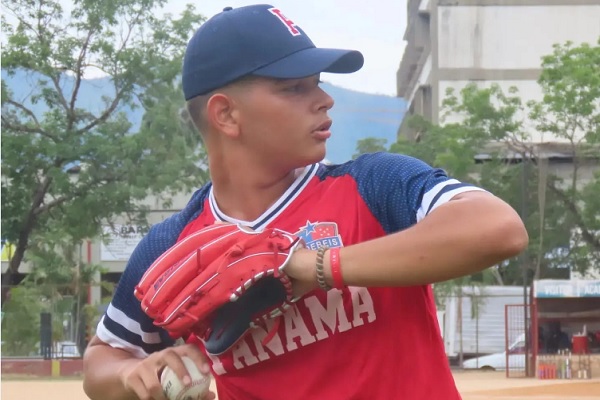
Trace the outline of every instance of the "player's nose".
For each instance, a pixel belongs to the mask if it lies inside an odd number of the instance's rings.
[[[331,109],[333,107],[334,103],[334,99],[326,92],[320,87],[317,88],[318,92],[318,96],[319,96],[317,104],[317,110],[320,111],[327,111]]]

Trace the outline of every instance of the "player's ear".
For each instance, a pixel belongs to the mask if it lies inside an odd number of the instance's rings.
[[[227,136],[236,137],[239,135],[239,128],[237,114],[233,98],[223,93],[216,93],[208,100],[206,108],[206,117],[210,125]]]

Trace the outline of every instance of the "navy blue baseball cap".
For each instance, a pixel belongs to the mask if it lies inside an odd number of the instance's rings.
[[[270,5],[263,4],[242,7],[234,9],[228,7],[202,24],[189,41],[184,58],[182,80],[185,100],[208,93],[248,75],[285,79],[305,78],[322,72],[341,73],[349,73],[357,71],[363,66],[364,58],[360,52],[352,50],[317,48],[301,28],[288,18],[277,8]]]

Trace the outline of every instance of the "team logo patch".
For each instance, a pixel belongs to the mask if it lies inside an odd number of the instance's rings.
[[[295,36],[301,35],[301,32],[297,29],[297,25],[291,20],[284,16],[282,12],[279,9],[275,8],[270,8],[269,11],[281,21],[287,28],[292,35]]]
[[[342,240],[339,234],[337,224],[332,222],[317,222],[313,223],[307,221],[306,225],[299,230],[296,235],[304,240],[307,248],[312,250],[316,250],[321,247],[326,246],[330,248],[339,247],[343,246]]]

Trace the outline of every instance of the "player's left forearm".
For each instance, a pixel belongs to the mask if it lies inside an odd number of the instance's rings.
[[[343,248],[340,253],[342,275],[345,284],[351,286],[408,286],[432,283],[451,279],[475,273],[517,255],[527,247],[528,235],[518,214],[507,204],[498,198],[484,192],[467,192],[457,196],[451,201],[441,206],[414,226],[406,230],[380,238]],[[330,265],[325,265],[326,278],[332,283]]]

